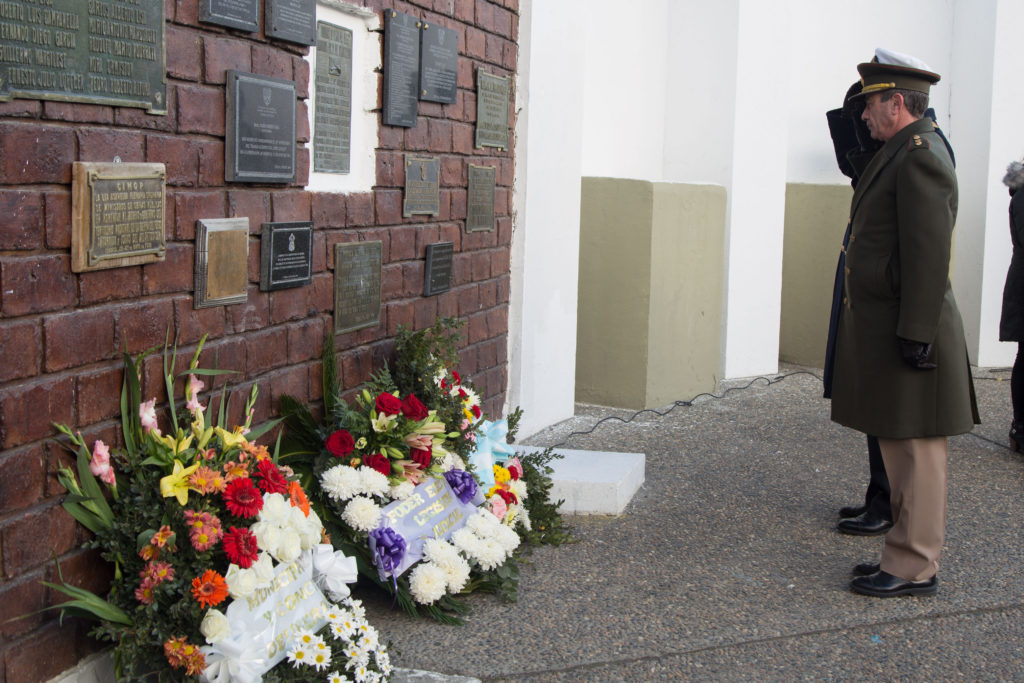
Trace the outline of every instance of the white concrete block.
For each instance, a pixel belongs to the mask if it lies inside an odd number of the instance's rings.
[[[593,514],[620,515],[645,480],[645,453],[605,452],[564,449],[554,449],[563,458],[552,460],[549,464],[552,469],[552,486],[550,497],[553,501],[564,500],[560,510],[564,515],[578,515]],[[540,451],[543,447],[512,445],[518,454]]]

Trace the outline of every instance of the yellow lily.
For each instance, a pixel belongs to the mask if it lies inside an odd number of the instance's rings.
[[[216,427],[214,430],[221,442],[226,449],[234,447],[242,447],[246,442],[245,436],[241,433],[243,428],[237,425],[233,432],[229,432],[220,427]]]
[[[170,449],[172,456],[177,456],[187,450],[191,444],[193,438],[192,434],[186,435],[180,429],[175,438],[168,435],[163,435],[155,438]]]
[[[172,473],[164,477],[160,481],[160,490],[163,497],[176,497],[180,505],[187,505],[189,487],[188,478],[199,468],[199,463],[194,464],[186,469],[179,460],[175,459]]]

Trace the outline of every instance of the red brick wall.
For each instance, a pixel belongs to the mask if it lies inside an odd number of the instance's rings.
[[[450,105],[422,102],[416,128],[380,127],[375,186],[370,194],[307,193],[303,188],[309,174],[309,149],[297,149],[297,183],[291,186],[224,183],[225,69],[237,69],[297,81],[299,143],[308,142],[307,107],[310,74],[303,47],[197,22],[197,0],[166,0],[167,115],[152,116],[139,109],[25,100],[0,103],[0,605],[0,683],[40,682],[64,670],[98,647],[87,638],[88,624],[71,620],[59,627],[54,612],[8,621],[62,600],[39,581],[56,579],[55,556],[69,582],[101,591],[110,575],[94,553],[80,548],[87,534],[59,507],[63,492],[53,473],[68,454],[52,442],[54,422],[65,422],[92,439],[117,442],[122,347],[133,353],[162,343],[169,326],[187,354],[204,332],[210,334],[202,363],[240,371],[233,379],[236,413],[253,381],[260,385],[257,420],[274,416],[279,396],[286,393],[311,402],[318,399],[322,334],[333,324],[333,245],[343,241],[382,240],[383,256],[381,325],[337,337],[337,349],[344,386],[354,389],[393,352],[393,337],[400,323],[422,329],[440,315],[466,319],[461,370],[475,382],[489,415],[499,416],[505,394],[513,170],[513,153],[474,149],[475,71],[479,65],[498,75],[515,75],[519,0],[362,0],[373,11],[393,8],[459,32],[458,100]],[[122,160],[167,164],[167,259],[159,263],[78,274],[70,272],[71,163],[75,161],[110,161],[116,153]],[[246,304],[195,310],[192,297],[195,220],[247,215],[250,222],[249,292]],[[266,293],[259,291],[259,232],[263,221],[308,221],[315,223],[312,285]],[[402,219],[403,155],[408,151],[441,156],[440,215]],[[496,165],[496,231],[465,234],[468,162]],[[452,290],[434,297],[422,298],[425,245],[437,241],[455,242]],[[162,397],[158,357],[143,370],[144,397]]]

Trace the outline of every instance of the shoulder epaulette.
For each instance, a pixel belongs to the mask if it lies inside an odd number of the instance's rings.
[[[908,142],[908,150],[921,149],[928,149],[930,145],[927,139],[918,134],[914,134]]]

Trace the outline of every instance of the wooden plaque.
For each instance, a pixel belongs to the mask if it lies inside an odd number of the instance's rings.
[[[196,226],[194,308],[201,308],[242,303],[247,301],[248,267],[248,217],[221,219],[199,219]]]

